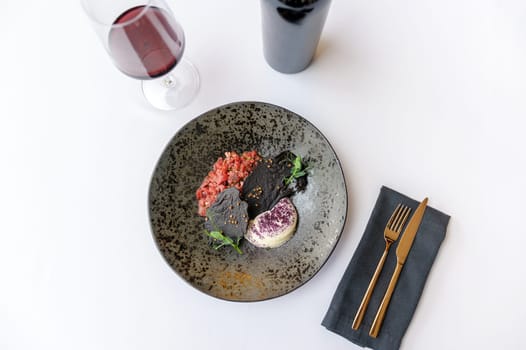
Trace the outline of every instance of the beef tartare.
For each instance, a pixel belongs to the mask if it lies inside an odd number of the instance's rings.
[[[196,192],[196,197],[198,201],[198,214],[202,216],[206,216],[207,209],[215,202],[219,193],[228,188],[234,187],[241,191],[244,180],[252,171],[261,159],[260,155],[254,150],[244,152],[240,155],[234,151],[230,152],[225,152],[225,156],[220,158],[214,163],[213,168],[204,179],[201,185]]]

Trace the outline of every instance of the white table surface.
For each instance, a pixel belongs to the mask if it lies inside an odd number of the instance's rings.
[[[203,85],[195,102],[179,112],[157,112],[143,100],[138,82],[123,75],[113,66],[77,1],[4,0],[0,13],[1,63],[0,102],[0,349],[195,349],[356,349],[360,348],[320,326],[334,291],[358,243],[381,186],[386,185],[417,199],[429,196],[430,205],[452,215],[447,235],[431,272],[417,310],[402,343],[402,349],[524,349],[526,316],[525,230],[526,3],[516,0],[374,1],[334,0],[315,62],[303,73],[285,76],[270,69],[262,58],[259,2],[235,0],[211,1],[175,0],[171,3],[187,34],[187,55],[199,69]],[[198,114],[220,105],[239,100],[266,101],[291,109],[316,124],[332,143],[342,163],[349,191],[349,215],[342,237],[329,261],[310,282],[286,296],[260,303],[235,303],[217,300],[193,289],[172,271],[159,254],[150,233],[146,200],[150,176],[162,149],[179,128]]]

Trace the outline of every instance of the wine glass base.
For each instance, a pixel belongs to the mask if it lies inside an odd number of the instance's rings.
[[[199,74],[194,65],[183,58],[176,66],[173,70],[164,76],[155,79],[142,81],[142,86],[143,94],[150,104],[156,108],[163,110],[173,110],[180,109],[186,106],[195,98],[200,86],[200,79]]]

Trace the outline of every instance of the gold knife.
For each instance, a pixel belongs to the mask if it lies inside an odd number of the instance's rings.
[[[419,227],[427,205],[428,198],[425,198],[419,205],[409,222],[404,232],[396,250],[397,264],[394,271],[386,292],[375,317],[369,333],[371,337],[375,338],[377,337],[386,313],[390,301],[398,280],[401,271],[410,250]]]

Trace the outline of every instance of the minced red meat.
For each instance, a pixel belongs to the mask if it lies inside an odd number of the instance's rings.
[[[214,163],[213,168],[204,179],[201,185],[196,192],[196,197],[198,201],[198,214],[205,217],[207,209],[215,202],[217,195],[227,188],[234,187],[241,191],[244,181],[261,159],[260,155],[254,150],[244,152],[240,155],[235,152],[225,152],[225,157],[221,157]]]

